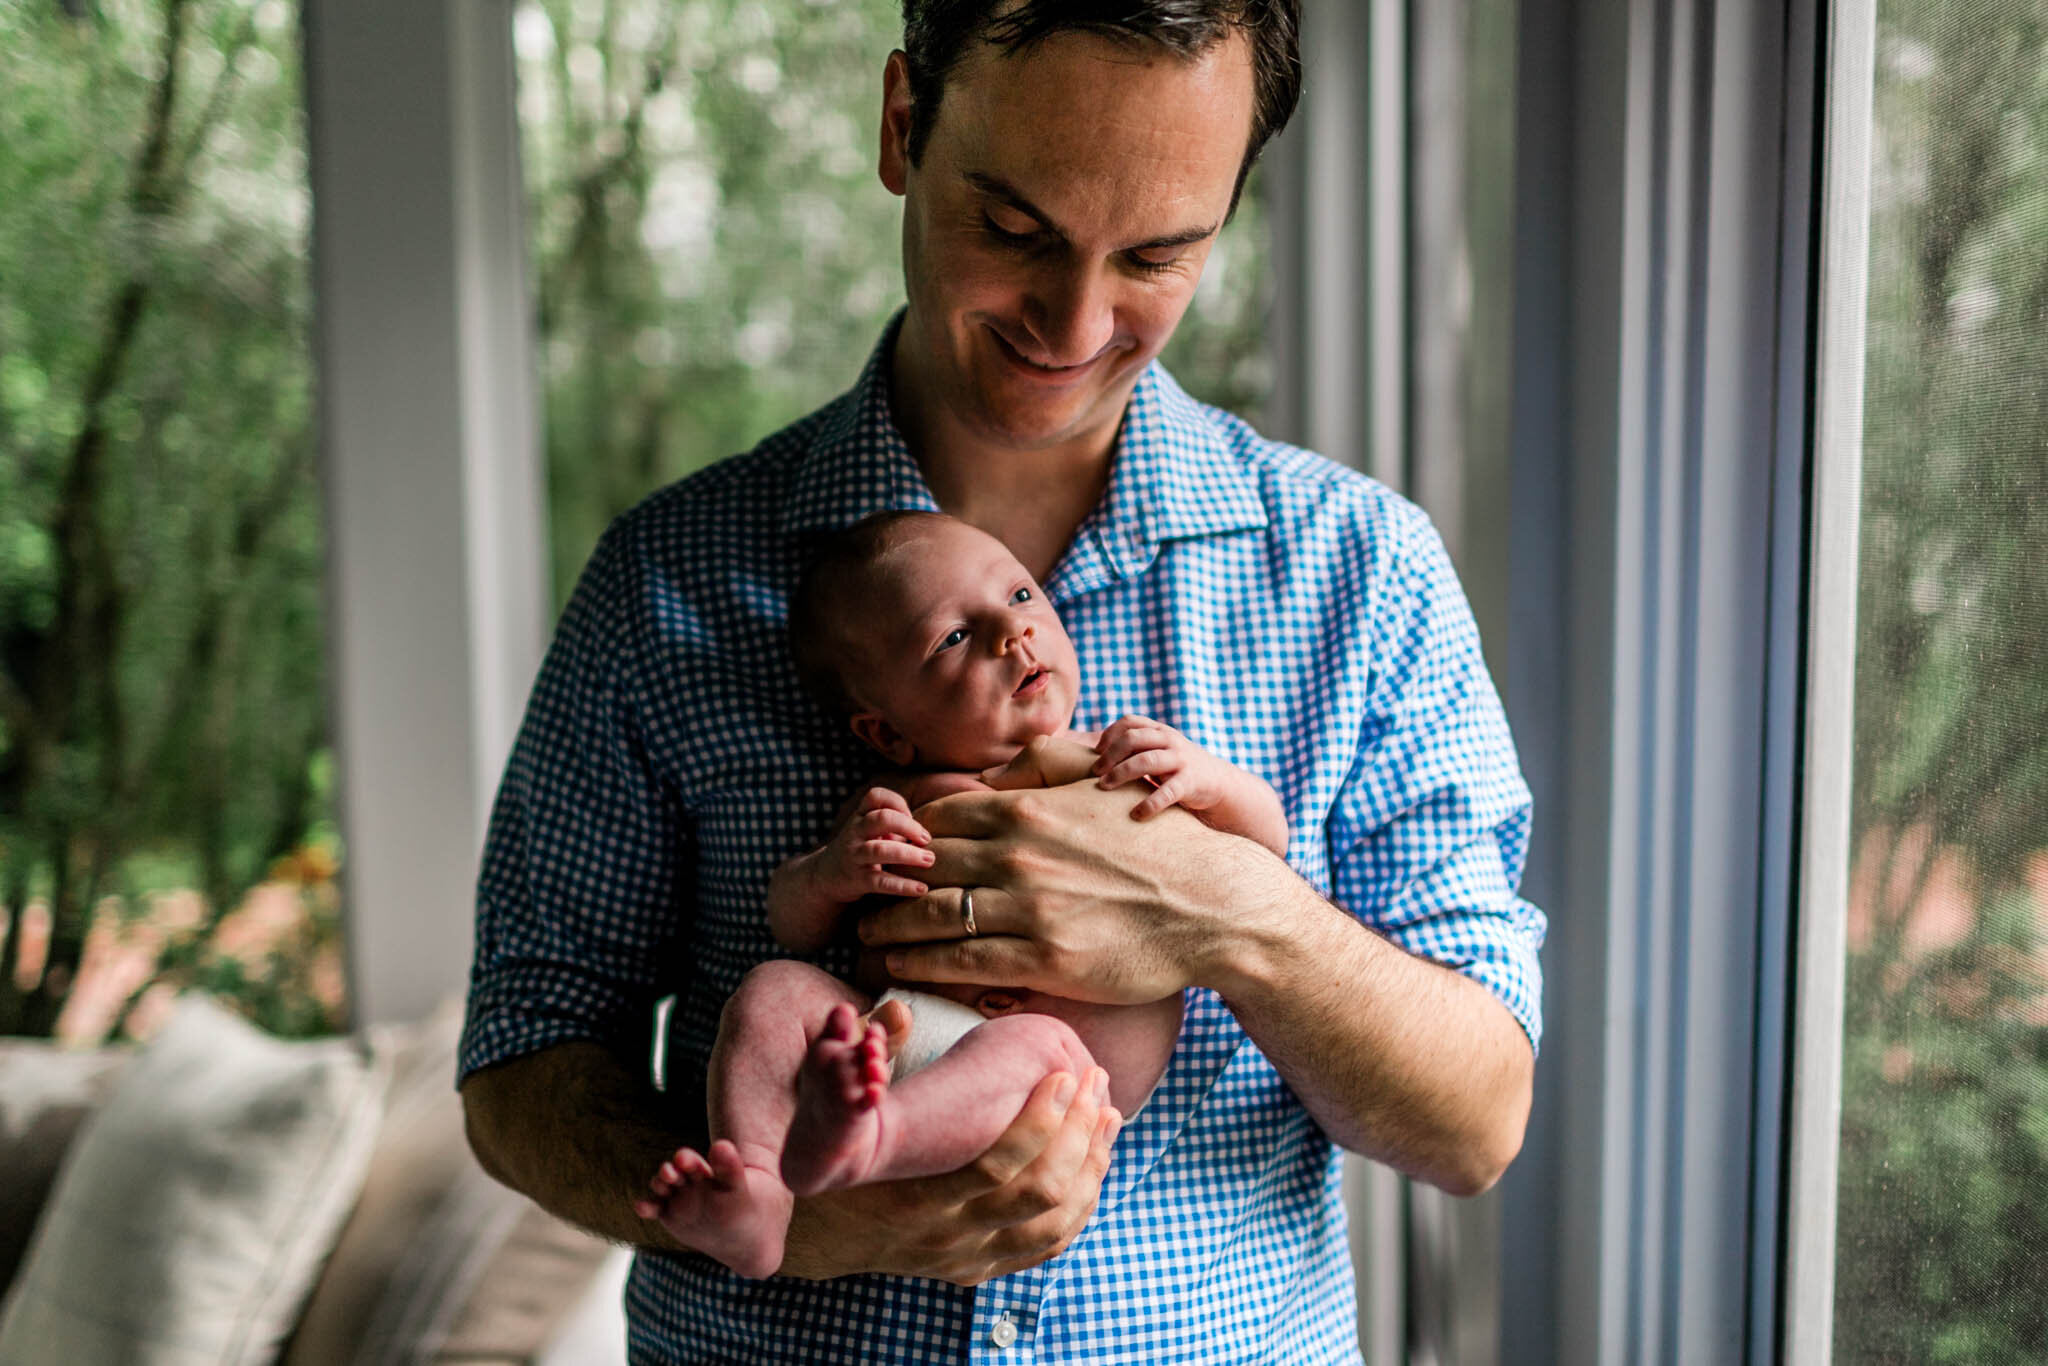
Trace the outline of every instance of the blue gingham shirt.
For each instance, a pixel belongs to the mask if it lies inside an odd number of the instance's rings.
[[[777,954],[762,907],[775,864],[824,838],[836,807],[877,762],[801,693],[785,651],[786,596],[815,536],[883,508],[936,506],[888,411],[887,335],[853,391],[758,446],[655,494],[611,526],[581,578],[546,658],[498,798],[484,860],[463,1073],[570,1040],[596,1040],[641,1057],[653,998],[679,991],[676,1067],[703,1073],[723,1002],[749,968]],[[1263,439],[1234,417],[1193,401],[1155,364],[1133,392],[1105,495],[1043,587],[1072,634],[1083,672],[1077,728],[1096,729],[1131,711],[1159,718],[1274,785],[1291,821],[1290,865],[1313,887],[1404,948],[1454,967],[1491,989],[1536,1040],[1543,916],[1515,894],[1529,831],[1529,799],[1467,607],[1438,538],[1420,511],[1367,478],[1305,451]],[[824,1282],[743,1280],[703,1257],[641,1254],[626,1289],[633,1362],[1356,1363],[1355,1312],[1336,1151],[1214,993],[1190,990],[1182,1035],[1157,1092],[1121,1132],[1093,1220],[1060,1258],[974,1288],[868,1274]],[[851,955],[835,949],[817,961],[843,976]]]

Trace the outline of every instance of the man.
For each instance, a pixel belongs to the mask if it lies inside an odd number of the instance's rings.
[[[997,1145],[960,1173],[799,1201],[781,1279],[751,1283],[695,1256],[641,1256],[627,1292],[634,1362],[924,1360],[1357,1361],[1334,1141],[1459,1193],[1484,1189],[1518,1151],[1530,1096],[1542,917],[1513,894],[1527,835],[1527,798],[1463,600],[1427,521],[1379,487],[1190,401],[1151,361],[1179,321],[1253,156],[1291,111],[1297,82],[1293,0],[1145,0],[1115,9],[1057,0],[907,0],[906,45],[886,66],[880,177],[903,200],[907,307],[851,393],[755,449],[654,496],[606,534],[561,624],[500,795],[482,882],[463,1090],[472,1142],[488,1169],[567,1218],[650,1249],[674,1246],[629,1211],[655,1165],[691,1135],[651,1110],[633,1075],[650,999],[682,980],[677,1072],[700,1077],[725,995],[772,950],[759,900],[774,863],[814,841],[867,762],[798,691],[783,637],[787,592],[815,535],[887,506],[938,507],[997,536],[1041,582],[1067,622],[1091,685],[1076,725],[1151,714],[1275,783],[1294,821],[1288,862],[1175,812],[1135,823],[1132,794],[1093,785],[951,797],[921,812],[938,854],[929,895],[871,916],[859,930],[909,980],[1025,986],[1102,1004],[1185,998],[1180,1044],[1152,1100],[1126,1121],[1076,1078],[1049,1078]]]

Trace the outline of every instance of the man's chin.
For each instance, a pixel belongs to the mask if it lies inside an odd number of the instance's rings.
[[[1086,395],[1027,395],[985,390],[979,396],[979,425],[988,439],[1019,450],[1048,448],[1085,437],[1096,426],[1115,427],[1128,394],[1119,399],[1097,392]]]

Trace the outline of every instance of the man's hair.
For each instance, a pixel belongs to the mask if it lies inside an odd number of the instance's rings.
[[[901,0],[911,105],[908,153],[912,165],[920,162],[937,117],[944,85],[974,41],[988,42],[1008,56],[1064,31],[1083,31],[1127,43],[1151,42],[1184,59],[1193,59],[1236,32],[1244,34],[1251,51],[1255,98],[1252,129],[1230,202],[1233,212],[1249,171],[1266,142],[1285,126],[1298,100],[1301,82],[1298,36],[1298,0],[1023,0],[1005,9],[1004,0]]]
[[[918,531],[951,520],[942,513],[919,510],[893,510],[876,513],[826,537],[815,548],[792,591],[788,627],[790,649],[800,682],[813,697],[837,716],[849,716],[859,709],[859,704],[844,678],[848,653],[858,642],[849,625],[852,613],[872,587],[876,571]]]

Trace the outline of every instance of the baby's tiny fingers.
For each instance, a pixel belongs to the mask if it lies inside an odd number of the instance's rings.
[[[868,822],[872,833],[890,833],[919,844],[929,843],[930,836],[923,826],[908,814],[892,810],[871,813]]]
[[[1100,786],[1107,789],[1144,778],[1155,778],[1177,772],[1180,766],[1178,756],[1167,750],[1147,750],[1127,758],[1103,774],[1100,780]]]
[[[886,810],[893,810],[908,815],[910,810],[907,800],[899,793],[889,788],[877,786],[870,788],[864,797],[861,808],[864,813]]]
[[[864,864],[895,864],[911,866],[931,866],[937,857],[929,850],[919,846],[889,839],[876,839],[863,842],[854,851],[857,860]]]
[[[877,874],[870,883],[873,890],[879,893],[903,897],[920,897],[926,894],[929,889],[924,883],[892,874]]]
[[[1180,799],[1179,784],[1169,781],[1161,784],[1132,809],[1133,819],[1145,819],[1158,814],[1172,806]]]

